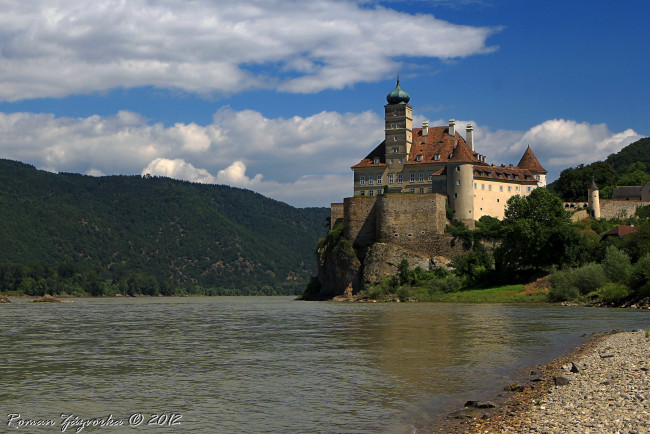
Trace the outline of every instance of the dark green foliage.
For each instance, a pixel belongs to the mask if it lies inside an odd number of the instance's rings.
[[[615,186],[632,185],[643,185],[650,177],[650,138],[645,138],[627,146],[617,153],[611,155],[604,161],[592,163],[586,166],[580,165],[574,168],[569,168],[562,171],[559,178],[548,186],[549,190],[557,194],[565,201],[587,201],[587,191],[593,178],[600,189],[600,197],[604,199],[611,198],[612,192]]]
[[[599,295],[604,302],[609,303],[614,303],[628,296],[630,293],[629,289],[625,285],[618,283],[611,282],[605,284],[600,291]]]
[[[609,155],[605,161],[611,165],[618,173],[622,173],[626,172],[629,166],[639,162],[644,164],[648,168],[650,168],[650,138],[644,138],[627,146],[617,153]]]
[[[639,207],[636,209],[635,216],[641,220],[646,220],[650,219],[650,205],[646,205],[646,206]]]
[[[454,268],[457,275],[464,278],[468,286],[473,286],[478,284],[485,280],[494,268],[493,258],[487,250],[481,244],[477,244],[475,249],[455,258],[451,264]]]
[[[443,292],[447,293],[452,292],[456,292],[460,290],[462,286],[462,280],[455,275],[449,274],[448,276],[435,278],[430,281],[428,289],[431,294],[438,292]]]
[[[0,286],[0,291],[40,291],[45,287],[54,292],[108,294],[117,292],[139,294],[286,294],[299,292],[317,268],[311,251],[322,229],[322,223],[329,212],[326,208],[298,209],[249,191],[225,186],[197,184],[164,178],[132,176],[92,177],[74,174],[51,174],[17,162],[0,159],[0,261],[3,265],[26,264],[36,261],[46,265],[32,271],[39,276]]]
[[[645,255],[650,253],[650,219],[638,226],[638,231],[623,238],[617,243],[618,247],[629,255],[633,262],[635,262]]]
[[[578,299],[581,295],[585,295],[598,290],[608,283],[607,277],[603,268],[600,264],[591,263],[582,267],[553,272],[550,279],[551,285],[549,292],[549,301],[569,301]]]
[[[650,296],[650,252],[641,257],[637,263],[633,265],[630,280],[630,287],[639,294],[643,296]]]
[[[632,268],[629,255],[628,255],[612,245],[607,247],[604,259],[602,263],[603,267],[608,279],[612,282],[626,285],[629,281]]]
[[[618,177],[617,173],[611,165],[605,162],[596,162],[586,166],[581,165],[563,170],[560,174],[559,178],[548,186],[549,189],[566,201],[586,201],[587,197],[587,191],[593,179],[600,188],[610,185],[615,185]]]
[[[513,196],[508,201],[501,232],[502,236],[501,242],[495,249],[494,255],[498,268],[509,273],[520,273],[528,271],[548,270],[551,266],[566,266],[577,265],[584,261],[587,249],[585,241],[571,225],[570,221],[559,198],[543,188],[534,189],[529,196]]]

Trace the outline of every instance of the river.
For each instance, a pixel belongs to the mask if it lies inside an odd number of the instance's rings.
[[[51,426],[23,428],[24,432],[63,431],[61,413],[81,422],[108,418],[117,425],[110,432],[124,432],[153,428],[158,432],[414,432],[469,399],[487,399],[512,380],[519,369],[555,358],[581,342],[588,333],[618,329],[650,328],[650,311],[536,305],[482,304],[298,302],[289,297],[163,297],[159,298],[100,298],[72,299],[72,303],[29,303],[24,299],[14,299],[10,305],[0,305],[0,418],[13,413],[13,424],[23,420],[51,422]],[[83,432],[104,432],[108,427],[86,427]]]

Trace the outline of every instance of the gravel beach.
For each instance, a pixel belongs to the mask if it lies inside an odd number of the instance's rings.
[[[473,417],[456,421],[441,429],[447,432],[498,433],[650,433],[650,337],[646,337],[646,331],[616,332],[591,338],[574,352],[530,372],[530,383],[521,385],[515,384],[510,387],[519,391],[505,393],[512,394],[495,408],[478,413],[478,408],[472,415],[472,409],[464,410]]]

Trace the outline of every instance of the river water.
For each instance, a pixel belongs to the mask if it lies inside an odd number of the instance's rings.
[[[62,432],[61,413],[81,421],[109,418],[118,427],[86,427],[83,432],[151,430],[158,432],[416,432],[468,399],[486,399],[512,380],[520,368],[553,359],[570,349],[592,332],[650,327],[650,311],[640,311],[543,305],[392,303],[373,304],[295,301],[289,297],[190,297],[186,298],[130,298],[74,299],[72,303],[29,303],[20,299],[0,308],[0,432],[5,432],[10,417],[14,428],[21,420],[41,420],[51,426],[23,428],[9,432]]]

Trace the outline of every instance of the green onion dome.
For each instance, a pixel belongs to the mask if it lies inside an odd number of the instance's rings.
[[[410,101],[410,97],[408,93],[401,88],[399,82],[398,78],[397,84],[394,90],[389,93],[386,98],[389,104],[406,104]]]

